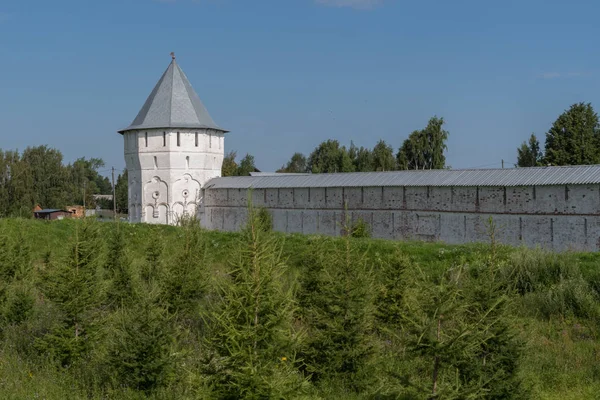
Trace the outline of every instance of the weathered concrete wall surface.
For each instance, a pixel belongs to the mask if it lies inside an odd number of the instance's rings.
[[[273,216],[274,229],[283,232],[316,233],[339,236],[347,216],[352,222],[361,219],[370,225],[373,237],[395,239],[437,241],[456,244],[488,240],[486,230],[489,217],[493,217],[497,227],[497,239],[502,243],[519,246],[540,247],[557,251],[572,250],[598,251],[600,247],[600,185],[576,185],[570,186],[490,187],[400,187],[255,189],[249,192],[243,189],[207,189],[204,194],[202,213],[202,225],[210,229],[236,231],[245,223],[247,212],[246,207],[249,193],[255,206],[268,208]]]

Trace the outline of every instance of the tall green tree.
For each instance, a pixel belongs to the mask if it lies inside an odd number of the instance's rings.
[[[114,308],[125,307],[131,302],[135,295],[134,290],[135,285],[133,278],[132,266],[126,250],[125,242],[124,227],[118,222],[110,225],[111,231],[108,238],[108,249],[105,266],[105,270],[109,279],[107,300],[109,305]]]
[[[287,163],[287,164],[281,167],[277,172],[290,173],[303,173],[307,172],[307,159],[302,153],[296,152]]]
[[[249,176],[251,172],[253,172],[257,169],[255,165],[255,161],[254,156],[250,155],[251,154],[246,154],[242,160],[240,161],[236,174],[238,176]]]
[[[0,209],[0,215],[5,216],[27,216],[31,215],[31,211],[35,204],[36,195],[33,184],[33,177],[29,165],[23,161],[20,155],[17,151],[4,151],[0,160],[2,163],[0,170],[1,175],[0,180],[0,201],[2,201],[2,209]]]
[[[413,169],[442,169],[446,167],[446,161],[444,153],[447,149],[446,142],[450,133],[443,129],[444,119],[435,116],[429,120],[428,124],[423,130],[415,131],[404,141],[397,154],[397,159],[398,169],[402,170]]]
[[[224,283],[219,292],[221,306],[212,316],[212,333],[208,339],[208,358],[204,363],[204,371],[213,389],[213,397],[221,399],[248,399],[287,398],[292,395],[297,395],[303,382],[293,365],[294,359],[294,335],[293,322],[294,298],[290,288],[285,283],[285,264],[281,257],[281,245],[278,238],[271,233],[263,231],[257,211],[250,206],[247,226],[243,230],[237,248],[232,253],[228,281]]]
[[[105,166],[104,161],[98,158],[92,158],[88,159],[80,158],[74,162],[67,166],[70,176],[71,186],[70,190],[72,197],[69,201],[73,204],[84,204],[84,200],[87,207],[93,207],[96,205],[93,194],[112,194],[112,187],[110,182],[107,178],[100,175],[99,170]]]
[[[196,316],[201,300],[208,290],[209,278],[207,271],[209,263],[209,256],[208,243],[203,231],[197,223],[191,223],[183,226],[181,240],[175,256],[170,260],[166,268],[161,271],[163,275],[161,284],[163,295],[163,301],[166,305],[169,312],[178,315],[181,320]],[[148,262],[155,263],[160,262],[153,257]]]
[[[128,174],[127,169],[124,169],[122,173],[118,175],[117,181],[115,185],[115,191],[117,212],[122,213],[128,213]]]
[[[374,285],[371,267],[347,234],[342,243],[321,241],[315,242],[305,263],[305,269],[301,278],[301,291],[299,296],[302,316],[307,328],[307,337],[301,355],[306,367],[306,371],[313,381],[325,386],[334,385],[339,386],[336,390],[359,393],[373,383],[370,368],[374,353],[372,340],[374,307],[373,302]],[[347,225],[345,231],[350,229]]]
[[[373,162],[375,171],[392,171],[396,169],[396,160],[394,156],[392,147],[383,140],[379,140],[375,146],[372,153],[373,155]]]
[[[46,297],[50,300],[60,313],[60,317],[49,332],[37,341],[36,347],[51,356],[64,366],[70,365],[82,359],[91,349],[94,343],[93,334],[97,329],[97,321],[95,317],[98,311],[98,307],[102,302],[103,285],[98,278],[102,250],[97,223],[86,220],[76,222],[74,234],[69,244],[70,250],[69,255],[61,259],[52,260],[50,266],[45,272],[43,290]]]
[[[321,143],[309,156],[307,168],[311,173],[325,173],[348,172],[354,172],[354,165],[349,153],[345,146],[340,146],[339,141],[330,139]]]
[[[354,163],[356,172],[370,172],[375,170],[375,165],[373,154],[373,152],[367,148],[361,147],[358,149]]]
[[[172,380],[176,357],[176,353],[172,350],[175,346],[175,330],[170,317],[165,309],[158,305],[160,294],[156,287],[149,286],[143,290],[136,291],[136,296],[130,307],[118,310],[115,316],[114,328],[110,332],[108,348],[108,368],[113,374],[113,379],[123,386],[149,393]]]
[[[359,172],[370,172],[375,170],[373,152],[369,149],[362,146],[359,148],[355,146],[352,141],[348,151],[349,156],[353,163],[354,171]]]
[[[558,117],[546,135],[545,154],[545,162],[552,165],[575,165],[596,164],[600,162],[600,128],[598,115],[594,110],[590,103],[578,103],[573,105]]]
[[[238,170],[238,166],[235,160],[238,154],[234,151],[229,151],[224,157],[222,167],[222,177],[231,176],[235,176]]]
[[[492,399],[523,398],[516,368],[520,353],[520,349],[509,326],[510,310],[505,286],[498,276],[499,271],[496,265],[476,265],[471,269],[465,265],[450,268],[440,276],[432,275],[417,268],[404,275],[407,279],[405,292],[403,296],[404,308],[402,315],[403,329],[399,335],[403,340],[410,357],[426,364],[431,381],[411,384],[424,396],[428,394],[433,398],[475,398]]]
[[[517,150],[518,153],[517,158],[517,167],[532,167],[539,166],[543,165],[543,154],[540,147],[540,144],[536,136],[532,133],[528,141],[529,142],[523,142]]]
[[[22,162],[27,165],[31,180],[34,197],[34,203],[42,205],[46,208],[62,208],[69,202],[68,183],[68,174],[62,163],[63,157],[61,152],[44,145],[43,146],[31,147],[26,148],[21,157]]]

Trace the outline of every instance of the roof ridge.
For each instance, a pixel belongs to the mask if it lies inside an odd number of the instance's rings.
[[[168,108],[168,114],[169,112],[168,119],[169,123],[171,124],[173,123],[173,119],[172,112],[173,111],[172,102],[174,94],[174,83],[175,79],[174,75],[175,75],[174,71],[177,64],[176,63],[175,58],[173,58],[168,68],[172,69],[171,70],[171,86],[170,95],[168,98],[169,103]]]
[[[334,173],[322,174],[296,175],[290,174],[235,177],[223,177],[213,178],[205,184],[206,188],[277,188],[340,187],[419,186],[430,186],[447,187],[451,186],[464,187],[480,186],[485,187],[504,187],[600,184],[600,164],[576,166],[551,166],[531,168],[453,170],[426,170],[430,174],[422,174],[423,170],[412,170],[377,172]]]

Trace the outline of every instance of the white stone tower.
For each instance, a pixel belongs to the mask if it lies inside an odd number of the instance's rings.
[[[128,198],[130,222],[142,222],[160,224],[174,224],[184,215],[197,216],[201,193],[201,189],[208,180],[220,176],[224,153],[224,135],[227,131],[216,125],[176,61],[172,52],[172,61],[156,85],[132,124],[119,132],[123,135],[126,166],[128,173]]]

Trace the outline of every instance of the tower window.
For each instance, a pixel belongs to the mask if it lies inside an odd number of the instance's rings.
[[[212,134],[209,134],[209,148],[212,148]]]
[[[177,132],[177,145],[179,148],[180,144],[180,132]]]
[[[163,146],[166,146],[166,132],[163,132]]]
[[[199,144],[198,141],[199,137],[198,139],[198,132],[196,132],[195,135],[195,145],[197,148]]]
[[[186,156],[186,169],[189,169],[189,156]]]
[[[154,156],[154,168],[155,170],[158,169],[157,156]]]
[[[148,147],[148,134],[149,133],[145,132],[145,147]]]

